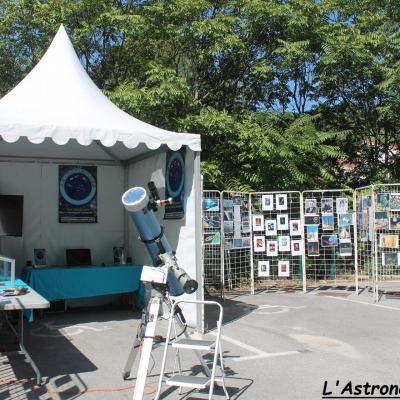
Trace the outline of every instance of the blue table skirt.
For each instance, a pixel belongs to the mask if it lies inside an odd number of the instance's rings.
[[[28,289],[28,291],[33,289],[23,281],[19,279],[15,279],[13,287],[12,284],[11,286],[11,281],[3,281],[4,286],[1,286],[0,292],[1,291],[2,291],[6,288],[12,288],[10,287],[18,288],[16,287],[22,286]],[[33,310],[31,309],[27,309],[29,310],[24,310],[24,314],[28,321],[31,322],[33,321]]]
[[[142,269],[142,265],[131,265],[113,266],[104,266],[66,267],[25,268],[23,269],[22,276],[23,280],[42,296],[49,301],[84,298],[89,297],[133,292],[139,291],[140,297],[143,298],[144,292],[144,287],[140,281],[140,277]]]

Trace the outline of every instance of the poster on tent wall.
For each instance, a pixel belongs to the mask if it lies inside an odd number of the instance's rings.
[[[164,219],[183,219],[185,212],[185,147],[178,151],[168,151],[166,157],[165,189],[165,199],[173,198],[173,203],[165,206],[165,210]]]
[[[59,223],[97,223],[97,166],[92,166],[59,165]]]

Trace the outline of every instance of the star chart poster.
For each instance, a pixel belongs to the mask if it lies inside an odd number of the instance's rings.
[[[165,210],[164,219],[182,219],[185,214],[185,149],[183,148],[178,151],[171,151],[167,152],[166,161],[165,186],[165,198],[173,197],[173,203],[165,206]]]
[[[59,223],[97,223],[97,166],[92,166],[59,165]]]

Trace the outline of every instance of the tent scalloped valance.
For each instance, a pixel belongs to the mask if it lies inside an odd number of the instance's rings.
[[[39,137],[37,136],[6,134],[2,134],[0,136],[6,143],[15,143],[22,137],[26,137],[32,144],[41,144],[49,137],[56,145],[65,145],[71,140],[75,139],[81,146],[88,146],[95,140],[99,140],[102,145],[106,147],[112,147],[118,142],[122,142],[127,149],[135,149],[140,143],[132,138],[128,138],[125,136],[121,138],[114,138],[106,137],[99,139],[93,138],[89,138],[82,136],[72,137],[64,137],[55,135],[53,136],[43,136]],[[153,142],[148,142],[144,143],[149,150],[155,150],[159,148],[162,143],[155,141]],[[179,150],[183,145],[179,143],[167,143],[168,149],[175,151]],[[188,144],[189,148],[194,151],[199,151],[198,146]]]

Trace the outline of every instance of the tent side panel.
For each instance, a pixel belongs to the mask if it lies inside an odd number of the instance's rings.
[[[46,248],[48,265],[65,265],[65,248],[91,248],[93,264],[113,263],[113,246],[123,246],[123,225],[124,211],[121,205],[120,198],[123,192],[123,169],[118,166],[110,166],[98,165],[97,175],[98,193],[97,197],[98,205],[98,223],[89,223],[59,224],[58,219],[58,164],[12,162],[0,164],[0,194],[7,194],[24,195],[23,237],[8,237],[0,238],[0,250],[4,254],[17,259],[17,271],[20,272],[27,260],[33,260],[33,248]]]
[[[157,215],[160,222],[165,228],[165,234],[171,246],[176,252],[179,264],[192,278],[196,279],[196,228],[194,169],[194,152],[187,149],[185,162],[186,166],[185,185],[186,195],[187,199],[186,206],[185,218],[178,220],[164,220],[164,207],[159,208]],[[164,198],[165,192],[165,183],[166,153],[161,153],[150,157],[132,164],[129,168],[129,187],[141,186],[147,189],[147,182],[154,181],[159,191],[161,197]],[[147,264],[151,263],[150,258],[144,246],[138,239],[138,232],[131,221],[129,224],[129,249],[128,254],[132,256],[134,261],[143,264]],[[190,326],[197,327],[197,313],[195,305],[185,305],[185,316]],[[196,300],[196,294],[188,296],[182,296],[178,299],[187,299]]]

